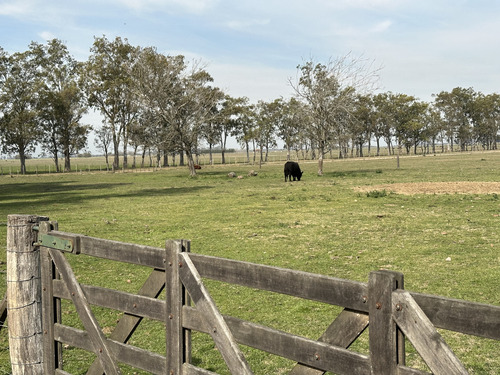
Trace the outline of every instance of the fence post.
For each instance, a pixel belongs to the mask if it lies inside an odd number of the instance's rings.
[[[392,292],[397,289],[403,289],[404,278],[402,273],[391,271],[382,270],[370,272],[368,287],[369,319],[369,335],[370,355],[372,367],[372,375],[396,375],[398,364],[404,365],[405,356],[404,347],[404,337],[397,327],[392,318],[393,305],[392,300]]]
[[[189,304],[189,299],[184,287],[181,282],[179,274],[179,254],[182,252],[190,252],[190,242],[183,240],[178,241],[170,240],[166,244],[165,271],[166,277],[165,289],[166,291],[166,307],[165,312],[166,334],[166,373],[170,375],[178,375],[182,374],[182,367],[184,363],[189,363],[191,359],[191,355],[190,332],[182,327],[182,309],[184,305]]]
[[[43,374],[43,351],[41,305],[40,250],[35,245],[37,238],[37,233],[32,229],[42,221],[48,220],[49,218],[32,215],[8,215],[7,236],[7,307],[9,323],[8,327],[9,335],[9,347],[12,370],[12,375],[23,374]]]

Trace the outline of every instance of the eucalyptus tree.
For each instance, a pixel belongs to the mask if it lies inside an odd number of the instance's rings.
[[[448,126],[446,131],[448,143],[451,147],[452,152],[455,141],[459,145],[461,151],[465,151],[467,147],[472,141],[472,129],[471,116],[473,108],[473,104],[476,94],[472,88],[464,89],[466,88],[456,87],[450,92],[443,91],[435,95],[434,106],[441,111],[442,115]]]
[[[110,128],[104,124],[100,129],[94,129],[95,135],[94,143],[97,148],[102,150],[104,154],[107,169],[109,170],[109,159],[110,147],[112,143],[112,134]]]
[[[148,47],[141,50],[137,62],[134,67],[133,72],[134,89],[138,102],[144,111],[143,121],[141,121],[144,133],[150,137],[143,138],[146,147],[156,149],[158,154],[162,151],[165,159],[164,164],[168,164],[168,154],[182,151],[177,136],[173,130],[173,124],[179,114],[178,100],[183,94],[183,77],[186,66],[183,55],[169,56],[161,54],[154,47]]]
[[[33,54],[31,50],[10,55],[0,49],[0,140],[3,152],[18,154],[20,161],[20,170],[22,174],[26,173],[26,159],[35,149],[41,133],[38,112],[39,95],[38,90],[41,80],[40,73]]]
[[[419,100],[412,96],[404,94],[391,94],[390,96],[392,103],[392,114],[395,121],[395,126],[394,133],[398,142],[398,146],[404,146],[409,154],[411,149],[413,146],[415,152],[418,145],[422,140],[422,134],[425,121],[424,116],[428,108],[428,104]]]
[[[368,145],[368,153],[370,153],[370,141],[374,131],[375,121],[375,113],[373,103],[373,99],[371,95],[358,95],[356,99],[356,105],[354,115],[354,119],[351,123],[351,133],[353,150],[355,147],[357,156],[363,157],[363,147],[366,142]]]
[[[275,147],[277,143],[275,137],[276,125],[282,115],[282,110],[279,99],[272,102],[258,101],[256,108],[256,114],[257,116],[256,127],[254,135],[260,150],[260,163],[267,162],[269,150],[270,147]],[[264,157],[264,148],[266,152]]]
[[[39,99],[39,114],[42,130],[41,143],[43,149],[53,156],[57,172],[59,171],[58,154],[61,153],[64,157],[64,171],[71,171],[71,156],[86,146],[89,133],[91,129],[90,125],[81,124],[82,117],[87,111],[84,95],[79,83],[82,64],[78,62],[70,55],[66,46],[60,40],[54,39],[44,45],[33,43],[30,47],[34,55],[41,74],[41,80],[38,89]]]
[[[483,149],[491,150],[492,149],[497,149],[497,141],[500,123],[500,94],[493,94],[485,95],[481,93],[478,93],[472,105],[473,110],[471,116],[473,123],[473,132],[475,140],[481,145]]]
[[[246,152],[247,163],[250,163],[250,143],[252,143],[254,152],[254,163],[255,161],[255,152],[256,148],[255,143],[255,134],[257,126],[256,123],[257,119],[256,110],[256,106],[253,104],[249,104],[248,98],[242,98],[242,103],[240,116],[239,116],[231,135],[235,137],[239,143]]]
[[[132,84],[132,71],[140,49],[129,44],[127,40],[117,37],[111,42],[104,36],[100,38],[95,38],[82,80],[87,94],[89,105],[97,109],[104,116],[106,124],[111,131],[114,156],[113,167],[119,168],[119,146],[123,140],[123,167],[127,166],[127,151],[129,131],[131,125],[137,116],[138,109]]]
[[[310,60],[298,66],[298,77],[295,82],[289,80],[298,98],[306,103],[310,112],[311,120],[310,127],[308,132],[312,141],[318,147],[318,174],[323,175],[323,159],[325,154],[329,152],[334,143],[338,143],[341,149],[345,147],[346,137],[346,130],[355,108],[354,103],[356,93],[367,93],[375,88],[375,84],[378,79],[378,69],[372,69],[372,64],[360,58],[354,58],[349,54],[335,60],[329,60],[326,64],[318,63]]]
[[[194,64],[187,76],[183,77],[182,84],[182,94],[179,98],[174,98],[174,105],[178,108],[177,115],[173,120],[171,125],[175,135],[178,137],[182,151],[184,152],[188,161],[188,165],[191,176],[195,176],[196,172],[194,165],[194,153],[198,148],[202,132],[203,125],[212,119],[214,115],[212,108],[222,98],[222,90],[212,86],[213,79],[208,72]]]
[[[244,126],[243,122],[246,121],[246,114],[248,103],[248,98],[244,97],[232,97],[226,94],[221,102],[217,120],[218,124],[217,128],[219,131],[218,138],[221,144],[222,160],[222,164],[225,164],[225,154],[228,136],[230,136],[239,134],[239,129]]]
[[[157,141],[160,144],[174,146],[181,155],[185,154],[188,160],[188,167],[192,176],[196,175],[193,156],[197,151],[201,139],[203,135],[203,127],[218,115],[213,109],[222,98],[222,91],[212,86],[213,78],[195,62],[189,68],[182,56],[166,56],[157,52],[155,48],[145,48],[141,52],[133,71],[135,91],[139,102],[154,120],[160,136]]]
[[[373,103],[375,112],[374,127],[373,135],[376,140],[377,148],[376,156],[380,156],[380,140],[385,141],[389,154],[394,154],[393,142],[392,141],[393,136],[394,120],[391,114],[390,107],[389,93],[383,92],[385,93],[379,93],[373,96]]]
[[[290,98],[287,102],[281,98],[275,100],[276,105],[280,107],[281,115],[276,117],[276,132],[278,137],[282,140],[287,151],[287,160],[291,160],[291,149],[299,147],[299,137],[301,129],[302,128],[307,125],[307,117],[303,103],[294,98]]]
[[[435,109],[433,105],[429,105],[426,113],[424,117],[424,127],[422,133],[423,138],[427,144],[427,153],[436,153],[436,148],[437,142],[441,141],[441,152],[444,152],[444,139],[445,141],[444,128],[445,130],[444,122],[439,111]],[[432,147],[432,151],[429,150],[429,146]]]

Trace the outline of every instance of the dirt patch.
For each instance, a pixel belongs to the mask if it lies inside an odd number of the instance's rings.
[[[408,195],[419,194],[495,194],[493,193],[500,194],[500,182],[476,182],[461,181],[457,182],[433,182],[411,183],[402,183],[386,184],[367,186],[363,186],[355,188],[356,191],[365,192],[386,190],[387,192],[391,192]]]

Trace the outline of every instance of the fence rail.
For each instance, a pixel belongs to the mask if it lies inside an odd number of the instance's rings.
[[[120,374],[119,362],[156,374],[215,374],[191,364],[191,331],[200,331],[210,335],[231,372],[235,374],[252,374],[252,370],[238,347],[242,344],[298,362],[291,375],[322,374],[327,371],[338,374],[396,374],[421,375],[429,373],[406,366],[404,341],[409,340],[434,374],[468,374],[436,329],[441,328],[500,341],[500,307],[412,292],[404,290],[403,275],[397,272],[375,271],[370,273],[368,283],[359,282],[287,269],[191,253],[189,241],[168,241],[164,249],[101,239],[58,231],[56,223],[34,216],[10,215],[8,229],[8,280],[20,272],[11,268],[27,255],[39,254],[41,269],[39,273],[41,296],[41,309],[24,311],[15,289],[9,288],[7,308],[10,320],[25,319],[24,324],[39,321],[43,328],[43,339],[36,344],[43,348],[43,360],[36,358],[43,366],[43,374],[65,374],[62,366],[63,344],[93,352],[98,358],[89,367],[88,374]],[[309,339],[220,313],[203,283],[204,278],[287,295],[343,307],[342,311],[317,341]],[[137,294],[79,283],[63,252],[72,256],[85,255],[150,267],[152,272]],[[126,343],[144,317],[165,323],[166,357]],[[91,305],[120,311],[124,314],[110,336],[106,338],[91,310]],[[61,324],[61,300],[72,300],[85,329],[81,330]],[[22,360],[26,366],[35,359],[27,359],[24,342],[10,347],[14,374],[22,373]],[[347,349],[369,325],[369,355],[357,353]],[[156,298],[165,288],[166,300]],[[9,335],[20,337],[19,333],[12,332],[9,324]]]

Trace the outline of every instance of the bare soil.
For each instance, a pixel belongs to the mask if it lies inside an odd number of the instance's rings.
[[[421,194],[500,194],[500,182],[480,182],[459,181],[455,182],[431,182],[409,183],[402,183],[386,184],[366,186],[362,186],[355,188],[356,191],[365,192],[386,190],[387,192],[391,192],[408,195]]]

